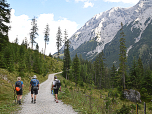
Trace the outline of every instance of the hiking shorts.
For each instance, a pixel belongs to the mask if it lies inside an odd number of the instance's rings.
[[[20,91],[16,91],[17,96],[18,95],[22,95],[23,93],[21,88]]]
[[[58,89],[54,89],[54,94],[58,94]]]
[[[33,90],[31,87],[31,94],[33,94],[37,95],[38,94],[38,90]]]

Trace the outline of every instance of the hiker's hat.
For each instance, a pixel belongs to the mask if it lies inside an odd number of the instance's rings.
[[[33,78],[37,78],[35,74],[33,77]]]
[[[57,76],[54,76],[55,79],[57,79]]]
[[[21,81],[21,77],[17,77],[18,82],[20,79]]]

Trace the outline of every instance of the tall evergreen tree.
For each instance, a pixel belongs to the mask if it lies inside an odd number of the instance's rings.
[[[28,42],[27,38],[25,36],[25,40],[23,41],[25,41],[25,45],[26,49],[27,49],[29,45]]]
[[[32,50],[33,48],[33,44],[37,42],[35,42],[36,36],[37,34],[38,36],[37,30],[38,32],[37,22],[35,16],[32,20],[31,26],[32,24],[32,26],[30,34],[30,38],[32,46]]]
[[[124,39],[125,35],[123,31],[123,25],[121,21],[121,26],[120,33],[121,31],[120,36],[121,37],[119,41],[120,42],[120,46],[118,47],[120,47],[119,60],[120,61],[119,68],[119,72],[122,77],[122,82],[124,90],[126,88],[125,83],[126,68],[126,61],[127,61],[126,57],[126,53],[125,38]]]
[[[39,51],[39,47],[37,42],[36,46],[36,50]]]
[[[60,35],[62,35],[60,27],[58,27],[58,30],[56,36],[57,43],[56,41],[57,49],[58,53],[57,51],[58,60],[59,58],[60,52],[60,48],[62,45],[62,36]]]
[[[10,23],[10,13],[11,9],[9,8],[10,6],[7,2],[6,4],[6,0],[0,0],[0,51],[2,51],[2,50],[6,45],[9,41],[8,36],[8,32],[10,27],[6,24]]]
[[[97,84],[99,85],[97,85],[100,89],[106,87],[104,86],[105,84],[105,68],[104,59],[106,58],[103,57],[104,55],[102,51],[97,57],[95,61],[95,67],[96,71],[95,72],[97,73],[95,73],[97,80]]]
[[[45,60],[45,55],[46,47],[46,43],[49,42],[49,25],[47,24],[45,29],[45,33],[44,37],[45,45],[44,58]]]
[[[63,76],[67,79],[69,79],[69,75],[68,77],[69,74],[70,66],[71,61],[69,49],[70,47],[70,41],[66,38],[68,37],[67,34],[66,29],[64,32],[65,37],[63,38],[65,38],[64,41],[65,41],[64,52],[63,65]]]
[[[79,84],[80,78],[80,62],[78,57],[77,54],[76,54],[73,60],[73,64],[72,68],[73,70],[74,80],[76,84],[77,87],[78,82]]]
[[[112,88],[115,87],[116,87],[116,79],[117,81],[116,77],[117,71],[115,70],[117,70],[114,64],[113,65],[111,69],[111,82]]]

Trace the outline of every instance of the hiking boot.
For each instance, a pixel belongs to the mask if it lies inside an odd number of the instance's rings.
[[[56,101],[56,99],[53,100]]]
[[[58,103],[58,101],[55,102]]]
[[[21,100],[20,98],[19,103],[21,106]]]
[[[34,105],[36,103],[36,99],[34,99]]]
[[[17,104],[19,104],[19,100],[17,100]]]
[[[33,97],[31,102],[32,104],[33,102]]]

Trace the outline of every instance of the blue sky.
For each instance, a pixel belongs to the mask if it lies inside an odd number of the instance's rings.
[[[50,40],[48,45],[47,46],[46,51],[46,55],[55,53],[57,51],[56,44],[56,35],[58,26],[60,26],[63,34],[64,30],[66,29],[68,33],[69,38],[81,27],[90,19],[95,15],[110,9],[113,7],[122,7],[124,8],[131,7],[138,3],[139,0],[7,0],[7,4],[8,2],[10,4],[10,8],[12,8],[11,17],[11,22],[10,24],[12,28],[11,29],[9,33],[9,38],[10,42],[14,42],[15,38],[18,37],[20,45],[23,40],[23,39],[27,38],[30,43],[30,39],[29,35],[31,27],[31,20],[34,16],[37,17],[38,28],[39,30],[38,32],[39,36],[37,36],[36,41],[39,45],[40,46],[40,50],[44,49],[44,30],[46,26],[47,22],[49,24],[50,28]]]

